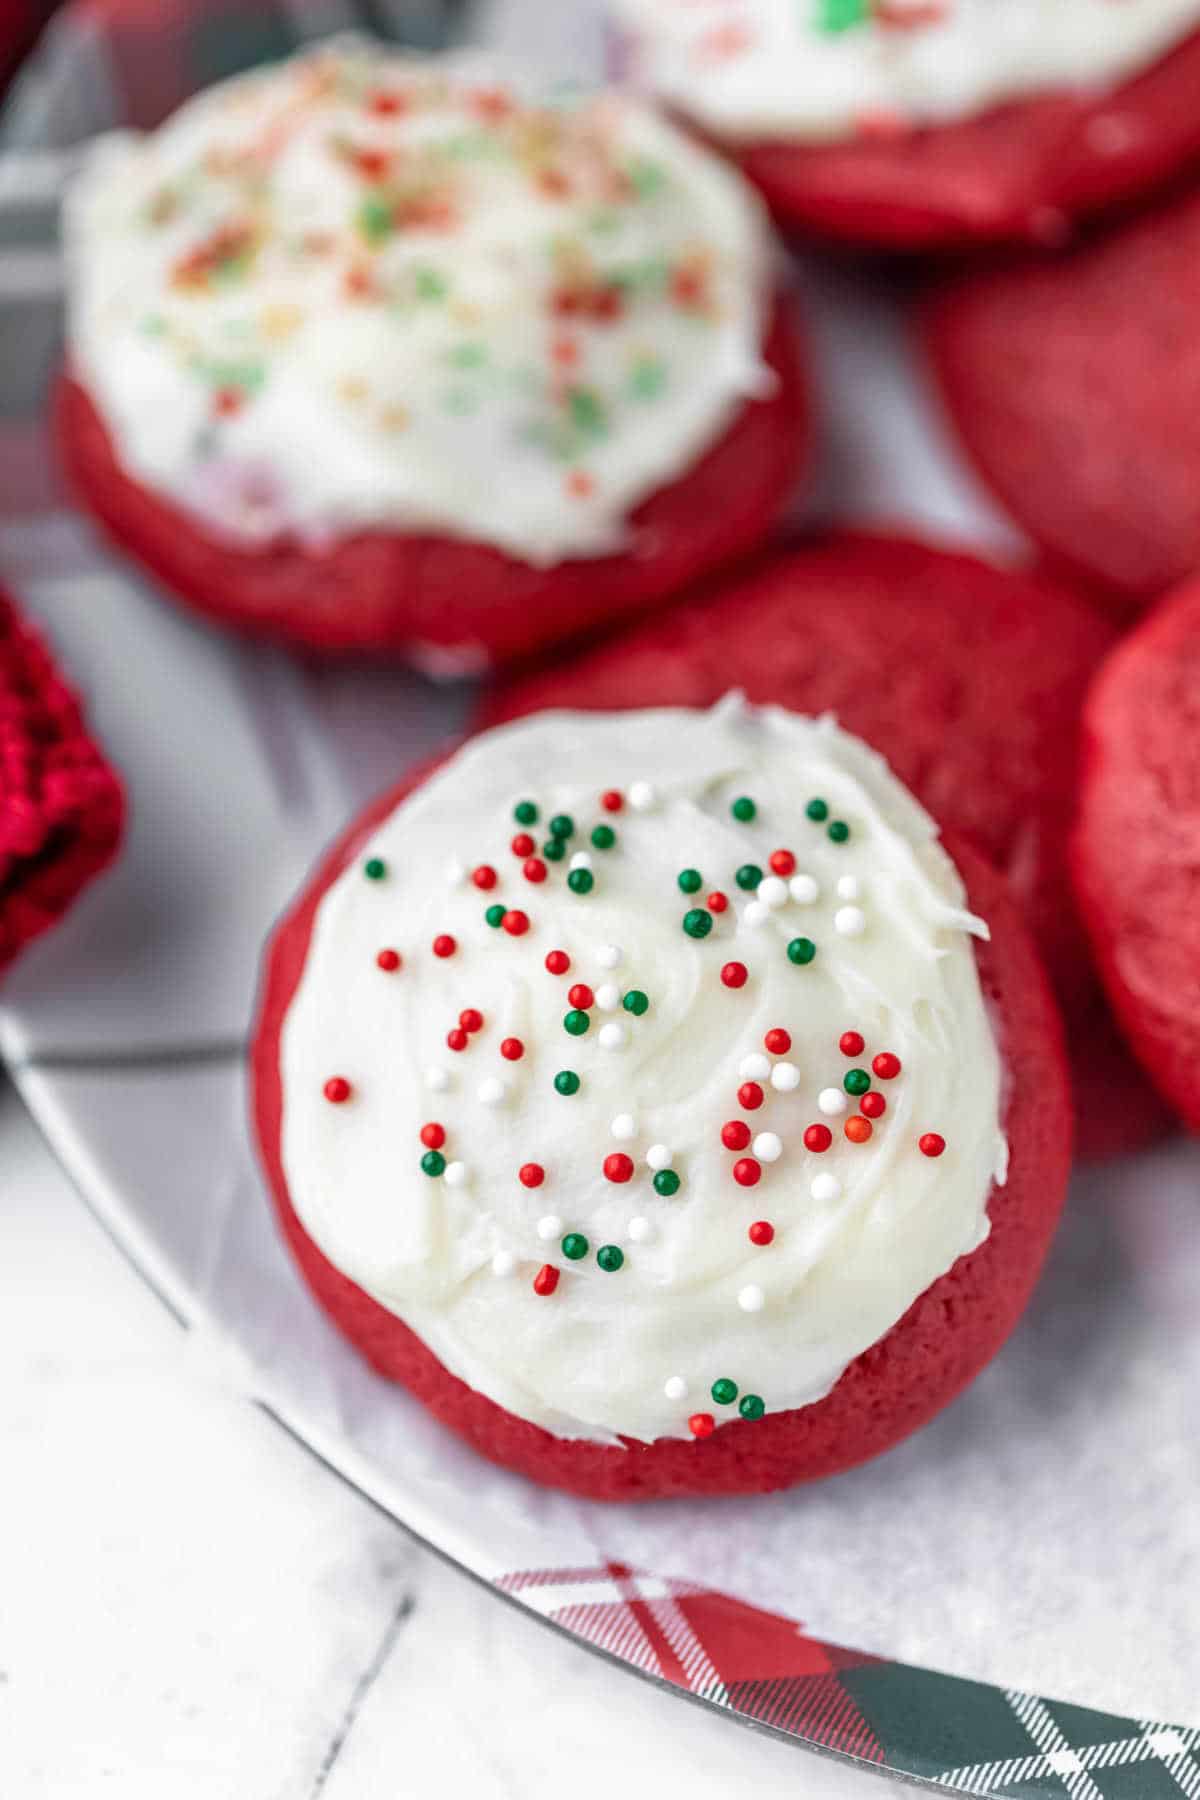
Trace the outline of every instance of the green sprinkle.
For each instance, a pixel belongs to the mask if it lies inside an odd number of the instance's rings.
[[[735,1382],[728,1378],[719,1378],[712,1383],[711,1392],[712,1400],[719,1405],[731,1405],[737,1397],[738,1390]]]
[[[588,435],[597,436],[603,433],[607,425],[607,413],[602,399],[597,390],[577,387],[570,390],[567,396],[567,402],[571,419],[577,430]]]
[[[486,362],[488,353],[485,346],[476,342],[465,342],[455,346],[450,352],[449,359],[453,366],[466,369],[482,367]]]
[[[551,838],[542,845],[542,854],[548,860],[554,862],[560,861],[565,857],[567,847],[564,840],[557,838]]]
[[[578,868],[570,871],[568,878],[568,886],[572,892],[580,895],[589,893],[594,885],[594,877],[591,871],[584,868]]]
[[[755,802],[749,796],[741,796],[734,800],[730,809],[735,820],[744,823],[749,823],[756,817],[757,809]]]
[[[524,800],[519,802],[514,806],[513,813],[514,820],[521,825],[526,826],[536,823],[539,816],[537,807],[532,801]]]
[[[588,1012],[580,1009],[572,1009],[565,1016],[563,1022],[565,1030],[572,1036],[580,1036],[586,1033],[590,1026],[590,1017]]]
[[[639,197],[645,200],[658,192],[667,177],[662,165],[648,157],[638,156],[630,163],[626,171]]]
[[[642,990],[630,990],[623,997],[623,1006],[626,1011],[639,1017],[645,1014],[649,1006],[648,996]]]
[[[830,840],[836,843],[843,843],[850,838],[850,826],[843,820],[833,820],[827,828],[827,835]]]
[[[828,816],[829,807],[826,801],[819,797],[815,797],[808,802],[806,809],[806,815],[811,821],[819,823],[824,821]]]
[[[437,271],[429,267],[422,267],[415,270],[414,275],[415,289],[418,299],[435,302],[445,298],[448,290],[447,280]]]
[[[787,954],[789,959],[793,964],[801,966],[811,963],[816,954],[816,945],[812,940],[806,937],[797,937],[789,942],[787,946]]]
[[[387,865],[383,859],[376,857],[371,857],[364,865],[363,872],[367,879],[377,881],[384,879],[387,873]]]
[[[438,1150],[429,1150],[421,1157],[421,1167],[424,1173],[431,1177],[437,1177],[442,1175],[446,1166],[445,1157]]]
[[[702,939],[708,935],[711,930],[713,922],[712,915],[705,909],[696,908],[688,911],[683,918],[682,925],[686,934],[695,939]]]
[[[602,823],[595,826],[591,833],[591,842],[596,849],[603,850],[609,850],[616,844],[616,834],[613,828],[606,824]]]
[[[868,16],[870,0],[819,0],[817,26],[820,31],[829,34],[837,34],[862,24]]]
[[[497,903],[489,906],[486,910],[484,916],[489,927],[496,929],[501,926],[507,909],[501,904]]]
[[[385,198],[377,194],[370,194],[363,202],[359,210],[357,222],[360,232],[370,245],[377,245],[390,236],[394,228],[394,209]]]
[[[580,1076],[572,1070],[564,1070],[557,1073],[554,1079],[554,1087],[559,1094],[565,1096],[572,1096],[579,1091],[581,1084]]]
[[[847,1093],[854,1097],[858,1097],[864,1094],[871,1088],[871,1076],[863,1068],[851,1068],[845,1075],[843,1085]]]
[[[681,870],[677,878],[677,883],[680,890],[687,894],[697,893],[703,884],[703,877],[699,871],[691,867]]]
[[[761,1397],[755,1394],[745,1394],[740,1402],[739,1407],[739,1412],[743,1418],[753,1421],[762,1418],[765,1412],[765,1404]]]
[[[656,1172],[653,1178],[653,1185],[655,1192],[664,1197],[670,1197],[677,1193],[681,1184],[679,1175],[674,1170],[664,1169]]]
[[[763,880],[763,870],[757,865],[749,863],[738,868],[735,875],[735,881],[739,888],[746,891],[754,891]]]
[[[622,1267],[625,1259],[623,1251],[615,1245],[603,1245],[597,1252],[597,1262],[601,1269],[607,1272],[616,1272]]]
[[[575,830],[574,820],[568,815],[563,814],[552,817],[549,822],[548,828],[552,836],[565,839],[571,837]]]
[[[564,1256],[570,1260],[576,1261],[581,1260],[586,1256],[590,1248],[588,1239],[581,1233],[573,1232],[568,1234],[562,1239],[561,1249]]]
[[[651,400],[657,397],[666,383],[666,366],[660,358],[648,355],[637,358],[629,379],[629,389],[636,399]]]

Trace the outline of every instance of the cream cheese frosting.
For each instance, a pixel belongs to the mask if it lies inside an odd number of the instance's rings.
[[[888,124],[927,126],[962,119],[998,104],[1059,88],[1108,88],[1138,74],[1200,24],[1199,0],[785,0],[615,0],[615,13],[627,30],[633,77],[689,114],[716,135],[735,140],[831,141]]]
[[[281,1041],[283,1167],[296,1213],[326,1256],[417,1333],[450,1371],[513,1413],[561,1436],[603,1441],[703,1435],[717,1423],[811,1404],[900,1319],[913,1300],[988,1235],[988,1196],[1005,1171],[1002,1061],[977,974],[971,939],[985,936],[932,822],[877,755],[834,724],[730,699],[712,711],[539,715],[475,738],[390,814],[323,896]]]
[[[620,548],[631,509],[688,469],[771,378],[760,357],[771,274],[769,237],[759,203],[734,173],[633,99],[540,84],[469,55],[424,60],[351,39],[334,44],[205,90],[152,135],[110,134],[87,158],[65,208],[70,357],[132,476],[191,510],[229,539],[253,547],[286,531],[314,544],[367,526],[463,536],[542,565]]]

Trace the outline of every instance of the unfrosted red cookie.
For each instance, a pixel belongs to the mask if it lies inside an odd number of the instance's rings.
[[[25,945],[57,921],[89,882],[110,862],[118,846],[125,812],[122,786],[89,732],[79,700],[64,682],[40,636],[23,622],[13,602],[0,592],[0,970],[12,962]]]
[[[515,678],[484,701],[487,724],[547,707],[607,709],[649,705],[706,706],[732,687],[753,700],[812,713],[828,710],[884,754],[896,773],[940,819],[975,842],[1007,877],[1033,928],[1067,1020],[1084,1156],[1137,1148],[1167,1127],[1166,1115],[1115,1036],[1075,911],[1065,848],[1075,803],[1079,713],[1088,682],[1115,639],[1115,631],[1068,590],[1041,575],[1003,570],[976,558],[896,537],[838,534],[767,557],[744,576],[712,588],[575,657]]]
[[[673,1437],[613,1446],[558,1436],[512,1414],[449,1373],[419,1337],[329,1260],[302,1225],[292,1202],[281,1151],[284,1100],[281,1076],[281,1036],[309,957],[316,911],[327,889],[359,854],[370,832],[420,783],[409,780],[374,803],[328,856],[270,942],[262,979],[252,1058],[253,1110],[259,1148],[282,1229],[307,1283],[329,1316],[379,1372],[401,1383],[479,1452],[540,1482],[602,1500],[765,1491],[838,1472],[896,1445],[946,1405],[1000,1349],[1026,1305],[1057,1223],[1070,1163],[1072,1128],[1059,1021],[1036,954],[1007,884],[965,843],[949,844],[973,908],[989,920],[992,941],[975,946],[980,979],[1006,1074],[1002,1118],[1010,1149],[1006,1182],[992,1187],[988,1203],[990,1233],[980,1248],[960,1258],[914,1302],[886,1335],[854,1360],[825,1399],[801,1408],[709,1425],[694,1441]]]
[[[1092,688],[1085,714],[1083,783],[1073,856],[1078,894],[1110,1000],[1147,1073],[1193,1131],[1200,1131],[1200,952],[1197,941],[1200,906],[1200,585],[1192,583],[1158,609],[1113,652]]]
[[[1048,555],[1094,583],[1125,613],[1143,606],[1200,566],[1200,328],[1197,324],[1197,269],[1200,265],[1200,197],[1188,193],[1056,260],[1029,261],[963,278],[930,297],[923,326],[933,368],[963,445],[998,498]]]

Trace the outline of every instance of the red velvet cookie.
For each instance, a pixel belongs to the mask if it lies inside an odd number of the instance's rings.
[[[951,828],[970,837],[1007,876],[1030,921],[1068,1021],[1083,1155],[1135,1149],[1165,1129],[1167,1116],[1116,1037],[1073,906],[1065,850],[1075,802],[1079,713],[1088,681],[1115,640],[1114,630],[1061,586],[1041,576],[998,569],[976,558],[890,537],[837,534],[766,558],[740,579],[708,590],[585,653],[512,680],[485,701],[485,722],[493,723],[552,706],[605,710],[646,704],[704,706],[732,687],[759,703],[774,702],[812,713],[833,710],[842,724],[885,752],[896,774]]]
[[[1073,850],[1078,897],[1111,1002],[1147,1073],[1193,1131],[1200,1131],[1200,959],[1196,947],[1197,902],[1200,897],[1200,737],[1197,730],[1200,687],[1200,586],[1193,582],[1155,611],[1113,652],[1093,686],[1085,713],[1083,783]]]
[[[925,312],[925,335],[934,370],[963,445],[1000,500],[1047,555],[1095,583],[1123,613],[1141,607],[1200,566],[1200,332],[1196,320],[1197,268],[1200,264],[1200,196],[1184,195],[1056,260],[1024,263],[963,279],[934,294]]]
[[[794,1211],[811,1178],[825,1179],[836,1199],[840,1183],[823,1172],[836,1166],[852,1185],[855,1155],[868,1155],[871,1132],[913,1134],[912,1163],[889,1163],[888,1192],[895,1195],[912,1178],[936,1184],[955,1152],[955,1129],[968,1133],[967,1119],[942,1118],[945,1134],[930,1130],[921,1102],[913,1106],[904,1084],[920,1077],[916,1068],[850,1029],[830,1045],[829,1066],[845,1076],[844,1086],[821,1094],[819,1122],[799,1131],[814,1102],[804,1091],[822,1077],[819,1065],[797,1068],[806,1051],[777,1025],[762,1040],[769,1055],[749,1059],[772,1067],[719,1103],[746,1113],[745,1141],[728,1136],[739,1121],[723,1126],[709,1149],[672,1157],[669,1145],[650,1149],[643,1158],[654,1175],[654,1194],[637,1194],[638,1126],[633,1118],[616,1118],[598,1142],[597,1155],[608,1145],[596,1211],[581,1220],[574,1216],[584,1181],[571,1177],[567,1191],[555,1183],[562,1166],[554,1154],[522,1166],[518,1181],[532,1191],[526,1215],[564,1213],[539,1220],[535,1247],[515,1257],[503,1250],[489,1268],[487,1244],[475,1248],[485,1261],[468,1280],[472,1307],[482,1307],[484,1359],[503,1362],[524,1318],[540,1324],[581,1296],[577,1329],[593,1335],[606,1329],[606,1301],[618,1309],[622,1358],[647,1359],[646,1380],[655,1395],[663,1391],[687,1419],[688,1430],[648,1439],[623,1433],[607,1442],[558,1433],[495,1401],[470,1383],[452,1374],[418,1331],[365,1289],[342,1265],[407,1267],[409,1256],[435,1255],[453,1228],[449,1204],[474,1182],[481,1187],[495,1176],[486,1166],[459,1163],[475,1102],[470,1090],[489,1069],[489,1034],[512,1030],[512,1020],[493,1019],[485,990],[491,958],[508,958],[528,969],[529,996],[520,1007],[521,1038],[505,1038],[496,1067],[521,1073],[538,1053],[537,984],[545,984],[551,1010],[570,1005],[559,1050],[551,1046],[548,1068],[560,1057],[581,1069],[556,1076],[545,1116],[559,1117],[575,1151],[591,1129],[595,1083],[603,1081],[619,1055],[595,1044],[581,1016],[598,1023],[607,1004],[603,990],[575,983],[586,972],[587,908],[598,898],[605,905],[612,856],[637,856],[635,832],[641,820],[646,846],[661,852],[660,826],[648,784],[625,781],[620,789],[597,797],[598,817],[615,821],[616,846],[593,833],[594,856],[573,861],[596,866],[596,891],[557,895],[562,914],[543,930],[552,893],[546,884],[563,883],[565,866],[522,879],[507,857],[479,867],[482,873],[466,890],[453,935],[440,934],[431,944],[413,936],[410,920],[386,887],[402,864],[425,870],[429,848],[418,828],[412,843],[393,835],[387,859],[378,855],[379,829],[403,799],[426,797],[435,819],[441,815],[434,781],[409,780],[377,801],[327,856],[308,888],[276,930],[265,961],[252,1059],[253,1109],[260,1150],[281,1226],[307,1282],[330,1317],[380,1372],[404,1384],[444,1422],[485,1455],[541,1482],[596,1498],[621,1499],[763,1491],[841,1471],[892,1446],[928,1420],[972,1379],[1008,1337],[1028,1298],[1054,1230],[1070,1163],[1071,1119],[1058,1019],[1039,964],[1009,887],[965,842],[950,846],[970,904],[990,924],[990,941],[974,947],[978,978],[1000,1065],[995,1093],[1009,1152],[1005,1182],[982,1181],[990,1229],[983,1243],[952,1259],[952,1265],[913,1300],[880,1339],[854,1357],[830,1391],[812,1403],[775,1409],[772,1390],[763,1383],[766,1400],[750,1389],[759,1370],[714,1368],[711,1397],[707,1370],[702,1384],[674,1378],[659,1388],[663,1370],[648,1355],[656,1340],[644,1317],[677,1285],[673,1268],[647,1288],[618,1285],[633,1282],[630,1263],[648,1254],[671,1227],[673,1209],[686,1206],[690,1190],[725,1164],[728,1189],[718,1211],[721,1232],[748,1234],[761,1287],[740,1288],[736,1297],[745,1332],[761,1317],[776,1330],[788,1307],[796,1308],[795,1356],[806,1356],[821,1304],[815,1299],[771,1289],[771,1271],[800,1225]],[[443,1011],[451,1004],[449,982],[459,967],[481,1000],[481,1010],[463,1012],[444,1072],[426,1106],[437,1109],[437,1120],[423,1126],[412,1153],[413,1173],[390,1164],[383,1202],[365,1239],[354,1150],[359,1132],[368,1128],[374,1079],[366,1062],[379,1057],[378,1040],[393,1028],[363,1019],[362,1055],[347,1050],[340,1024],[319,1038],[322,1071],[343,1056],[347,1068],[311,1092],[307,1076],[298,1090],[295,1071],[304,1058],[303,998],[331,949],[338,958],[350,944],[349,978],[338,999],[343,1022],[360,1006],[394,1018],[407,979],[430,982],[417,1003],[423,1015],[426,995],[435,994]],[[699,971],[716,1019],[729,1019],[712,1048],[716,1054],[727,1031],[737,1040],[737,1018],[757,1005],[756,990],[773,978],[792,999],[779,1006],[825,1005],[810,980],[840,939],[826,935],[824,922],[811,924],[817,946],[804,955],[782,957],[782,942],[752,929],[750,940],[735,922],[735,907],[712,895],[688,913],[675,941]],[[796,799],[795,867],[811,869],[817,856],[841,857],[841,829],[853,840],[861,822],[851,806],[847,827],[810,800],[807,818]],[[615,1015],[627,1040],[652,1023],[658,1009],[673,1002],[693,1006],[690,978],[677,989],[661,953],[653,959],[649,995],[634,989]],[[344,1229],[345,1254],[334,1261],[299,1215],[295,1183],[298,1157],[321,1193],[338,1196],[316,1236]],[[501,1133],[515,1111],[518,1137],[540,1151],[543,1140],[535,1134],[542,1077],[539,1064],[534,1091],[514,1089],[493,1116]],[[470,917],[489,900],[503,914],[520,898],[525,923],[519,936],[498,928],[488,943],[477,944]],[[703,1305],[703,1290],[685,1284],[674,1305],[667,1358],[686,1358],[691,1309]],[[421,1081],[420,1071],[390,1070],[375,1123],[393,1121],[397,1104],[406,1104],[405,1084]],[[355,924],[377,916],[392,936],[373,969]],[[777,827],[777,813],[753,823],[753,801],[742,796],[729,809],[735,821],[749,820],[747,842]],[[585,1350],[580,1367],[594,1379],[599,1366],[613,1384],[626,1378],[595,1337],[595,1353]],[[409,1253],[387,1248],[391,1230],[420,1202]],[[584,920],[573,958],[550,944],[572,915]],[[471,1217],[471,1235],[494,1229],[496,1218],[490,1188]],[[884,893],[869,883],[860,893],[868,937],[881,918],[875,909]],[[679,892],[660,896],[671,914],[693,899],[689,870],[682,871]],[[615,1222],[626,1192],[636,1195],[629,1204],[652,1214],[623,1229]],[[975,1177],[961,1164],[950,1179],[957,1207]],[[719,1280],[718,1305],[733,1308],[733,1290],[744,1277],[734,1267],[728,1288]],[[621,984],[641,974],[627,937]],[[700,1225],[677,1241],[681,1255],[695,1258]],[[974,1101],[989,1079],[982,1069],[960,1089]],[[690,1027],[679,1054],[698,1055],[700,1034]],[[479,769],[490,767],[492,750],[486,740],[478,745]],[[909,1208],[906,1232],[919,1232],[921,1214]],[[551,820],[550,830],[580,826],[581,820]],[[704,932],[688,922],[701,912],[710,920]],[[861,770],[867,793],[878,776],[856,763]],[[809,1030],[808,1013],[794,1016],[797,1031]],[[615,1234],[614,1243],[595,1249],[600,1233]],[[757,1135],[764,1120],[783,1136]],[[724,963],[733,946],[746,963]],[[505,1085],[489,1075],[479,1089],[496,1088]],[[350,909],[328,913],[338,896]],[[509,1309],[489,1324],[491,1306]],[[786,903],[772,896],[759,902],[768,908]],[[859,1111],[846,1119],[848,1094]],[[845,1133],[847,1149],[828,1148]],[[709,1171],[696,1166],[705,1155],[713,1159]],[[612,910],[604,913],[604,930],[613,927]],[[612,955],[600,952],[603,968],[612,967]],[[709,837],[705,860],[717,855]],[[452,1194],[442,1185],[456,1172]],[[439,882],[434,869],[421,882]],[[797,904],[797,916],[816,916]],[[517,821],[535,809],[526,803]],[[785,866],[773,855],[772,869]]]

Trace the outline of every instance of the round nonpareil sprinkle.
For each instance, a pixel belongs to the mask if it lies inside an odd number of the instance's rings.
[[[918,1147],[923,1155],[934,1159],[942,1155],[946,1147],[945,1139],[938,1133],[929,1132],[922,1135],[918,1141]]]
[[[351,1084],[346,1078],[339,1076],[329,1077],[324,1085],[323,1092],[326,1100],[333,1104],[338,1105],[344,1104],[350,1099],[352,1092]]]
[[[544,1242],[549,1242],[561,1236],[563,1229],[563,1221],[556,1215],[546,1215],[538,1220],[535,1230],[539,1239]]]
[[[806,1128],[803,1138],[804,1146],[810,1151],[816,1153],[824,1153],[829,1149],[832,1142],[832,1134],[828,1126],[820,1123],[814,1123]]]
[[[614,1152],[606,1156],[603,1163],[603,1174],[608,1181],[619,1184],[627,1183],[634,1175],[634,1165],[632,1159],[624,1152]]]
[[[596,1262],[604,1272],[615,1272],[621,1269],[624,1263],[624,1252],[616,1245],[608,1244],[600,1247],[596,1254]]]
[[[481,1103],[490,1107],[495,1107],[503,1104],[507,1096],[507,1089],[505,1083],[497,1077],[489,1077],[482,1082],[478,1090],[478,1097]]]
[[[681,1184],[680,1178],[677,1172],[671,1169],[661,1169],[654,1174],[652,1184],[656,1193],[663,1197],[671,1197],[678,1192]]]
[[[586,1257],[590,1247],[588,1239],[582,1233],[572,1232],[563,1237],[560,1246],[562,1253],[568,1260],[579,1261]]]
[[[782,1154],[783,1146],[782,1141],[776,1133],[765,1132],[755,1135],[752,1148],[755,1156],[760,1162],[773,1163],[779,1159]]]
[[[745,986],[748,978],[748,971],[745,964],[734,961],[724,965],[721,970],[721,982],[728,988],[739,989]]]
[[[810,964],[816,956],[816,945],[811,939],[802,936],[791,940],[787,946],[787,956],[794,965],[803,966]]]
[[[900,1074],[902,1065],[900,1059],[894,1054],[890,1052],[881,1052],[875,1056],[872,1062],[872,1070],[876,1077],[882,1080],[893,1080]]]
[[[752,1223],[747,1230],[749,1241],[757,1247],[768,1247],[775,1239],[775,1228],[771,1222],[764,1220],[760,1220]]]
[[[756,1284],[747,1284],[739,1290],[737,1297],[738,1304],[742,1311],[749,1313],[755,1313],[763,1310],[765,1303],[765,1294],[763,1289]]]
[[[581,1085],[580,1077],[575,1071],[564,1070],[557,1073],[554,1078],[554,1088],[560,1095],[569,1096],[577,1094]]]
[[[789,882],[789,893],[792,900],[798,904],[807,905],[815,903],[821,894],[818,882],[810,874],[802,873],[793,876]]]
[[[734,1151],[743,1149],[750,1144],[752,1135],[750,1127],[743,1120],[731,1120],[724,1124],[721,1130],[721,1140],[725,1148]]]
[[[682,922],[684,933],[695,939],[701,939],[707,936],[712,929],[713,917],[706,909],[695,908],[686,913]]]
[[[391,948],[383,948],[376,954],[376,963],[379,969],[386,973],[394,973],[402,967],[402,958],[396,950]]]
[[[773,1068],[770,1079],[772,1087],[778,1092],[793,1092],[799,1087],[801,1080],[801,1070],[792,1062],[780,1062]]]
[[[611,1135],[619,1141],[631,1141],[637,1134],[637,1126],[633,1114],[623,1113],[615,1116],[610,1127]]]
[[[387,874],[387,863],[380,857],[371,857],[363,864],[363,872],[367,879],[377,882],[383,880]]]
[[[534,1277],[532,1285],[535,1293],[540,1296],[545,1297],[552,1295],[558,1286],[560,1275],[559,1270],[550,1264],[543,1264]]]

